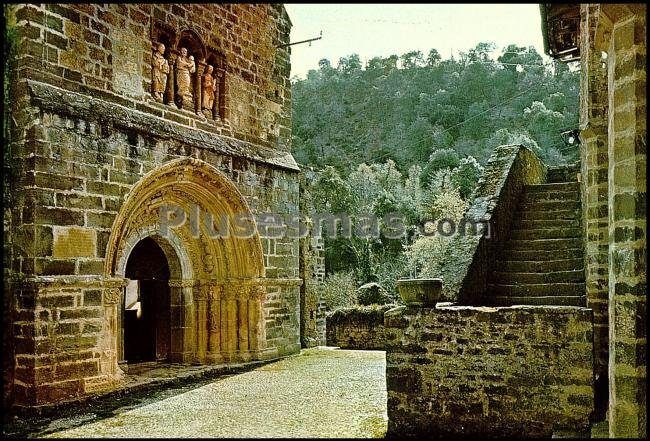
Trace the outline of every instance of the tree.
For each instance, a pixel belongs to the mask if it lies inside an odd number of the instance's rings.
[[[469,157],[462,158],[458,166],[451,170],[451,183],[453,187],[458,189],[460,196],[464,199],[468,199],[473,190],[474,190],[484,168],[479,164],[475,158],[468,156]]]
[[[316,176],[312,193],[319,211],[382,216],[394,210],[404,217],[406,236],[399,238],[325,238],[325,258],[328,272],[352,272],[358,284],[375,281],[389,288],[407,267],[404,247],[413,243],[424,220],[447,210],[457,214],[469,200],[485,163],[497,145],[522,144],[532,149],[549,165],[568,162],[577,156],[577,149],[566,149],[559,133],[578,126],[579,72],[559,66],[544,66],[542,58],[533,47],[510,45],[502,49],[497,61],[493,60],[494,45],[488,42],[478,44],[458,59],[442,59],[437,49],[430,49],[424,61],[422,53],[416,50],[397,55],[371,58],[363,68],[357,53],[342,57],[335,68],[326,58],[303,79],[292,79],[292,152],[299,164],[314,167]],[[434,254],[445,248],[445,239],[422,238],[417,246]],[[429,253],[424,262],[435,272],[435,261]]]
[[[358,54],[353,54],[347,57],[343,57],[339,59],[338,70],[348,74],[362,69],[362,65]]]
[[[422,172],[420,183],[426,187],[430,181],[433,173],[441,169],[447,168],[449,169],[454,168],[460,164],[460,157],[456,151],[452,149],[440,149],[432,152],[427,163]]]
[[[441,59],[441,57],[437,49],[433,48],[429,51],[427,58],[427,66],[432,67],[433,67],[437,66]]]
[[[424,61],[423,54],[419,51],[411,51],[404,54],[400,57],[402,64],[402,69],[412,69],[424,66]]]

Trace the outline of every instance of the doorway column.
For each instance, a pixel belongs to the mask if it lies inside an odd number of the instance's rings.
[[[182,363],[191,362],[194,355],[195,347],[195,335],[194,331],[195,327],[193,296],[195,281],[191,279],[169,279],[171,306],[171,361]]]
[[[206,352],[208,348],[207,313],[207,303],[210,293],[210,286],[205,284],[194,286],[194,300],[196,304],[197,321],[196,324],[196,362],[205,363],[206,359]]]
[[[209,302],[209,336],[208,357],[211,362],[216,363],[222,361],[221,350],[221,324],[222,320],[221,307],[221,300],[222,286],[218,285],[210,285]]]

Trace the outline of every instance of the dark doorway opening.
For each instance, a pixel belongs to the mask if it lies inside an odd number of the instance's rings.
[[[131,362],[156,361],[169,361],[171,349],[171,309],[169,281],[170,271],[167,259],[161,247],[151,238],[145,238],[138,243],[132,251],[127,262],[125,277],[131,280],[126,292],[123,308],[124,343],[124,361]]]

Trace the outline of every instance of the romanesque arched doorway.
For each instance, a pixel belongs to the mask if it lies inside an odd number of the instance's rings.
[[[261,244],[250,209],[244,198],[227,176],[205,162],[196,159],[184,158],[166,164],[148,174],[137,183],[127,197],[113,226],[107,249],[105,271],[107,276],[129,278],[129,259],[143,242],[153,249],[152,241],[159,247],[169,266],[168,286],[170,302],[170,334],[168,359],[173,362],[215,363],[259,359],[265,349],[266,338],[262,305],[265,297],[265,271]],[[244,236],[235,227],[235,218],[248,217],[251,228]],[[226,228],[215,235],[214,226],[204,220],[210,217],[214,220],[227,219]],[[115,336],[118,355],[122,350],[118,329]],[[181,223],[179,216],[186,219]],[[126,288],[121,295],[126,296]]]

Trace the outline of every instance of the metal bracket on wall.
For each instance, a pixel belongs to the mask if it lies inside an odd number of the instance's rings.
[[[311,42],[322,39],[322,31],[321,29],[319,36],[314,38],[304,40],[291,43],[287,43],[275,46],[277,47],[275,48],[281,48],[304,43],[309,43],[309,46],[311,46]]]

